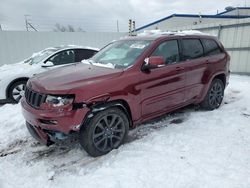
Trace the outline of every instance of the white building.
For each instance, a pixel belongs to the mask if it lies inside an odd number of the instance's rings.
[[[219,13],[215,15],[206,15],[184,14],[174,14],[151,23],[136,29],[137,32],[143,32],[144,30],[159,29],[165,31],[177,31],[194,29],[195,30],[199,30],[206,33],[217,36],[218,38],[223,44],[225,48],[231,56],[230,69],[233,73],[244,74],[250,74],[250,7],[236,7],[238,8],[227,7],[226,11]]]
[[[144,30],[158,29],[163,30],[170,30],[173,28],[195,25],[201,25],[213,23],[222,23],[226,21],[235,20],[239,19],[250,18],[250,7],[238,7],[234,8],[232,7],[228,7],[227,6],[226,11],[219,13],[215,15],[189,14],[173,14],[164,18],[160,19],[156,21],[145,25],[136,29],[137,32],[141,32]]]

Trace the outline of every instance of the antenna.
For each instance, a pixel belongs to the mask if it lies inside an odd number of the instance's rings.
[[[39,31],[32,25],[30,17],[32,15],[24,15],[25,19],[25,23],[26,31],[30,31],[30,29],[33,29],[35,31]]]

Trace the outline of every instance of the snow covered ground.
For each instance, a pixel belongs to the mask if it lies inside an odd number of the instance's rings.
[[[0,188],[17,187],[28,188],[53,187],[83,187],[126,188],[155,187],[160,188],[173,187],[190,188],[205,187],[245,188],[250,187],[250,77],[233,75],[230,80],[230,84],[226,91],[223,105],[216,111],[195,111],[194,107],[188,107],[167,115],[158,120],[145,124],[130,132],[130,138],[126,144],[106,155],[98,158],[93,158],[87,155],[75,141],[66,146],[62,144],[58,146],[46,147],[39,144],[31,138],[26,129],[19,105],[5,105],[0,108]]]

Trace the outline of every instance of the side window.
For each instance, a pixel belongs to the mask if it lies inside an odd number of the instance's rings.
[[[180,59],[179,56],[178,41],[176,40],[170,40],[172,41],[167,41],[160,44],[151,55],[152,56],[163,56],[166,64],[173,64],[179,62]]]
[[[75,54],[74,50],[64,50],[66,51],[59,52],[47,60],[53,62],[54,65],[59,65],[73,63],[75,62]]]
[[[216,42],[214,40],[210,39],[201,39],[202,43],[204,47],[204,49],[205,55],[210,56],[208,55],[213,55],[220,54],[222,52],[220,48]]]
[[[199,39],[182,39],[182,60],[186,60],[198,58],[203,56],[203,47]]]
[[[75,52],[75,56],[76,54],[75,59],[76,57],[76,62],[79,62],[85,59],[88,59],[92,57],[96,52],[97,51],[85,49],[76,49]]]

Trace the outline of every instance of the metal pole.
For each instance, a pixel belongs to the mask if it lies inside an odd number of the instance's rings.
[[[221,23],[218,28],[218,35],[217,33],[218,39],[220,39],[220,38],[222,27]]]
[[[119,23],[117,19],[117,32],[119,32]]]
[[[28,23],[29,26],[36,31],[39,31],[30,23]]]
[[[25,19],[26,32],[27,31],[29,31],[28,19],[26,18],[30,15],[24,15]]]

